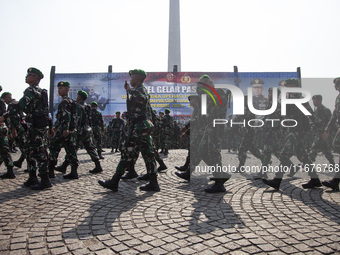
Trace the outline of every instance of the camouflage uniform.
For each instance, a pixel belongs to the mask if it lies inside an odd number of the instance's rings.
[[[116,150],[118,149],[120,144],[121,132],[124,127],[124,121],[120,118],[116,118],[112,120],[109,126],[110,131],[112,136],[111,142],[111,146],[112,150],[116,149]]]
[[[163,139],[164,141],[164,153],[168,155],[168,151],[171,147],[171,138],[173,134],[173,125],[174,127],[173,121],[173,117],[169,115],[169,112],[165,111],[165,114],[162,120]]]
[[[0,123],[0,152],[1,160],[4,161],[9,173],[13,176],[13,179],[15,177],[13,173],[13,163],[9,148],[9,143],[7,135],[8,131],[8,129],[5,123]],[[2,116],[5,114],[6,110],[6,105],[4,101],[0,98],[0,116]],[[4,177],[8,175],[7,174],[5,174],[0,177]]]
[[[102,133],[104,129],[104,122],[103,117],[101,112],[96,109],[92,108],[91,111],[92,127],[94,138],[94,143],[97,149],[98,154],[101,158],[102,148]]]
[[[23,120],[23,113],[20,109],[18,103],[19,102],[13,101],[8,105],[8,107],[7,111],[10,112],[9,124],[11,133],[17,144],[21,152],[21,154],[20,159],[16,162],[19,162],[17,164],[14,162],[16,167],[17,166],[20,168],[22,163],[26,157],[27,152],[29,145],[28,147],[27,138],[27,132],[24,127],[22,122]],[[14,138],[14,134],[15,132],[16,136]],[[27,126],[25,124],[26,128],[27,130]]]
[[[313,134],[312,141],[313,141],[309,155],[309,156],[314,163],[315,160],[318,152],[321,151],[324,153],[330,164],[334,165],[335,164],[334,159],[334,157],[331,151],[331,147],[328,141],[324,141],[321,139],[321,135],[324,131],[332,115],[331,111],[323,105],[320,105],[320,106],[316,108],[313,115],[315,119],[314,118],[313,125]]]
[[[55,136],[50,139],[50,144],[49,148],[50,152],[49,165],[49,169],[50,173],[53,171],[57,163],[59,153],[62,147],[65,149],[67,156],[68,161],[72,167],[72,176],[78,178],[76,170],[79,164],[77,157],[76,146],[76,139],[75,141],[76,133],[76,110],[77,110],[75,102],[69,97],[65,96],[62,100],[58,106],[58,111],[56,115],[56,120],[54,129],[56,130]],[[69,135],[63,138],[63,131],[69,131]],[[51,174],[50,177],[54,177]]]
[[[161,131],[161,127],[160,122],[161,124],[161,120],[160,116],[156,116],[156,119],[154,123],[154,125],[153,140],[156,150],[158,151],[159,148],[161,148],[160,139]]]
[[[262,160],[263,156],[259,149],[258,148],[255,142],[255,127],[253,127],[247,126],[248,121],[252,119],[255,119],[255,114],[251,113],[247,106],[246,108],[245,106],[245,115],[243,116],[243,120],[245,120],[245,124],[246,126],[241,129],[242,134],[243,134],[240,146],[238,150],[238,154],[239,164],[238,168],[242,167],[245,164],[247,156],[247,152],[248,150],[256,157],[261,160]]]
[[[142,154],[149,174],[155,174],[155,157],[153,151],[151,134],[154,126],[150,120],[151,116],[151,108],[149,104],[150,97],[146,89],[143,84],[139,84],[136,88],[130,90],[129,93],[130,96],[128,110],[129,114],[128,135],[125,142],[122,152],[121,159],[117,167],[116,172],[121,175],[127,170],[128,164],[132,159],[136,157],[140,151]]]

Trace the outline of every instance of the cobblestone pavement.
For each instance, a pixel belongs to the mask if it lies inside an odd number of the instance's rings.
[[[262,184],[261,180],[253,180],[247,176],[234,177],[225,184],[227,192],[222,194],[205,194],[204,189],[208,183],[208,175],[201,176],[193,175],[191,183],[181,182],[175,175],[174,165],[183,165],[187,154],[187,150],[171,150],[169,157],[164,159],[169,170],[159,175],[161,193],[141,192],[138,187],[142,184],[137,181],[122,181],[116,193],[104,189],[96,183],[99,178],[107,179],[111,177],[119,159],[119,155],[109,153],[107,148],[102,161],[104,172],[94,176],[87,172],[95,166],[83,149],[78,153],[81,164],[79,168],[80,180],[65,181],[59,172],[51,189],[40,191],[34,191],[21,186],[28,175],[21,169],[14,168],[18,178],[11,180],[0,180],[1,193],[0,198],[0,254],[135,254],[139,253],[152,254],[262,254],[329,254],[340,253],[340,193],[321,188],[310,190],[303,190],[300,185],[306,181],[302,179],[284,179],[280,191],[275,191]],[[237,162],[235,153],[227,153],[224,158],[224,163]],[[143,161],[139,158],[136,168],[138,173],[143,173],[145,169]],[[258,160],[248,155],[248,165],[259,164]],[[14,159],[18,158],[19,154],[14,154]],[[330,178],[322,175],[321,179]],[[318,156],[320,162],[324,159]],[[59,158],[63,159],[63,152]]]

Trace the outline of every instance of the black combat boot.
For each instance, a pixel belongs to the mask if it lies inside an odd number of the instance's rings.
[[[307,183],[302,185],[303,188],[306,189],[312,189],[317,187],[321,187],[322,185],[319,179],[320,178],[311,178],[311,180]]]
[[[21,168],[22,166],[22,164],[25,159],[25,158],[22,153],[20,157],[18,160],[13,162],[13,165],[16,167]]]
[[[190,168],[188,167],[186,171],[182,173],[178,172],[175,172],[176,175],[181,178],[189,182],[190,182],[191,173],[190,172]]]
[[[41,174],[41,182],[35,185],[31,185],[31,188],[34,190],[41,190],[52,187],[52,183],[50,181],[47,173],[43,174]]]
[[[57,167],[55,167],[55,170],[59,172],[64,173],[66,172],[67,168],[69,165],[69,164],[66,160],[62,163],[63,164]]]
[[[275,188],[273,189],[279,190],[280,185],[282,180],[282,178],[275,178],[271,180],[266,179],[262,179],[262,182],[269,186]]]
[[[160,190],[157,180],[157,175],[155,174],[150,174],[150,181],[147,185],[143,186],[140,187],[140,190],[145,191],[156,191],[156,192],[160,191]]]
[[[330,188],[334,191],[339,191],[339,188],[340,178],[333,178],[332,180],[328,181],[324,181],[321,183],[325,186]]]
[[[229,179],[216,179],[214,184],[206,188],[205,191],[208,193],[215,193],[226,192],[226,190],[224,186],[224,183]]]
[[[24,186],[29,187],[34,186],[39,184],[39,183],[38,179],[36,175],[36,171],[29,171],[29,177],[25,183],[24,181]]]
[[[95,167],[94,169],[89,171],[90,173],[94,174],[98,173],[103,172],[101,165],[99,160],[98,160],[93,163],[95,163]]]
[[[77,165],[73,165],[72,167],[71,165],[71,170],[70,174],[64,175],[63,178],[66,179],[76,179],[80,178],[78,176],[77,170],[78,166]]]
[[[116,173],[115,173],[112,178],[112,179],[107,181],[103,180],[98,180],[98,182],[101,186],[105,188],[110,189],[115,192],[119,191],[118,190],[119,180],[121,179],[121,175],[120,175]]]
[[[143,180],[147,181],[150,180],[150,175],[148,174],[143,174],[145,175],[138,176],[137,179],[139,180]]]
[[[55,176],[54,172],[55,166],[52,162],[51,160],[48,165],[48,175],[50,179],[53,178],[55,178]]]
[[[158,172],[162,172],[160,171],[165,170],[167,169],[167,167],[162,159],[160,162],[158,162],[160,165],[157,169]]]
[[[186,171],[188,169],[190,161],[190,157],[188,156],[186,157],[186,161],[184,165],[185,166],[175,166],[176,169],[180,171]]]
[[[133,162],[128,163],[130,164],[127,174],[121,177],[121,179],[125,179],[124,180],[136,178],[138,177],[138,175],[135,170],[134,166],[134,162]]]
[[[168,149],[165,149],[163,154],[166,156],[169,154]]]
[[[12,179],[16,178],[16,177],[13,171],[13,166],[8,166],[7,168],[7,172],[4,174],[0,175],[0,178],[3,179]]]
[[[160,149],[162,150],[158,153],[164,153],[164,149]]]

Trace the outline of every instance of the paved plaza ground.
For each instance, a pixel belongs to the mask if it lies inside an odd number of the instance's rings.
[[[96,181],[101,178],[106,179],[111,177],[119,160],[119,154],[111,154],[107,148],[102,161],[104,172],[93,176],[87,172],[95,166],[84,150],[79,150],[79,159],[81,164],[79,168],[80,179],[71,181],[62,179],[62,174],[58,173],[52,188],[41,191],[34,191],[22,186],[28,175],[22,169],[14,168],[17,178],[12,180],[0,180],[0,254],[170,254],[340,254],[340,192],[332,192],[324,187],[305,191],[301,186],[307,179],[295,178],[284,179],[280,191],[275,191],[263,184],[261,180],[253,180],[250,174],[234,176],[225,185],[227,193],[208,194],[203,190],[209,183],[208,175],[194,175],[190,183],[182,181],[175,175],[175,165],[182,165],[187,154],[187,150],[171,150],[168,157],[164,159],[169,169],[159,175],[160,192],[141,192],[138,187],[145,183],[136,180],[130,181],[121,181],[118,193],[103,189]],[[223,163],[237,165],[237,154],[225,152]],[[135,166],[138,173],[145,173],[144,162],[140,158]],[[258,160],[248,154],[247,165],[259,164]],[[317,161],[326,163],[324,157],[319,155]],[[327,175],[321,174],[320,179],[329,179]],[[64,155],[63,151],[59,157],[60,163]],[[18,158],[19,153],[13,155],[14,160]],[[273,159],[273,164],[279,163]],[[1,172],[5,171],[2,165]]]

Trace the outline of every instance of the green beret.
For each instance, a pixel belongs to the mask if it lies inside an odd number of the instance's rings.
[[[229,114],[228,117],[232,117],[233,115],[234,114]]]
[[[340,81],[340,77],[338,77],[334,79],[333,82],[335,85]]]
[[[250,84],[251,84],[253,88],[259,88],[263,87],[264,81],[260,79],[256,78],[257,79],[253,79]]]
[[[40,79],[43,79],[44,77],[43,73],[38,69],[33,67],[29,67],[31,68],[28,68],[27,73],[34,73],[38,75]]]
[[[164,116],[164,112],[160,111],[159,114],[163,114]]]
[[[285,81],[286,83],[286,87],[289,83],[290,84],[294,85],[299,86],[300,84],[299,80],[295,78],[289,78],[291,79],[286,79]]]
[[[153,112],[156,113],[158,112],[154,109]]]
[[[65,81],[60,81],[57,85],[57,87],[66,87],[70,88],[70,83]]]
[[[144,77],[144,79],[145,79],[147,75],[145,71],[141,69],[133,69],[135,70],[130,70],[129,73],[130,77],[132,75],[139,75]]]
[[[88,94],[84,91],[83,90],[79,90],[77,93],[77,95],[81,96],[83,100],[86,100],[88,98]]]
[[[322,95],[315,95],[311,98],[313,99],[317,99],[322,100]]]
[[[9,92],[3,92],[1,96],[2,99],[9,95],[13,95]]]
[[[170,110],[169,109],[165,109],[165,113],[170,113]]]
[[[117,110],[116,114],[120,114],[122,112],[118,111]]]
[[[94,101],[93,102],[92,100],[91,105],[95,105],[98,106],[98,103]]]

